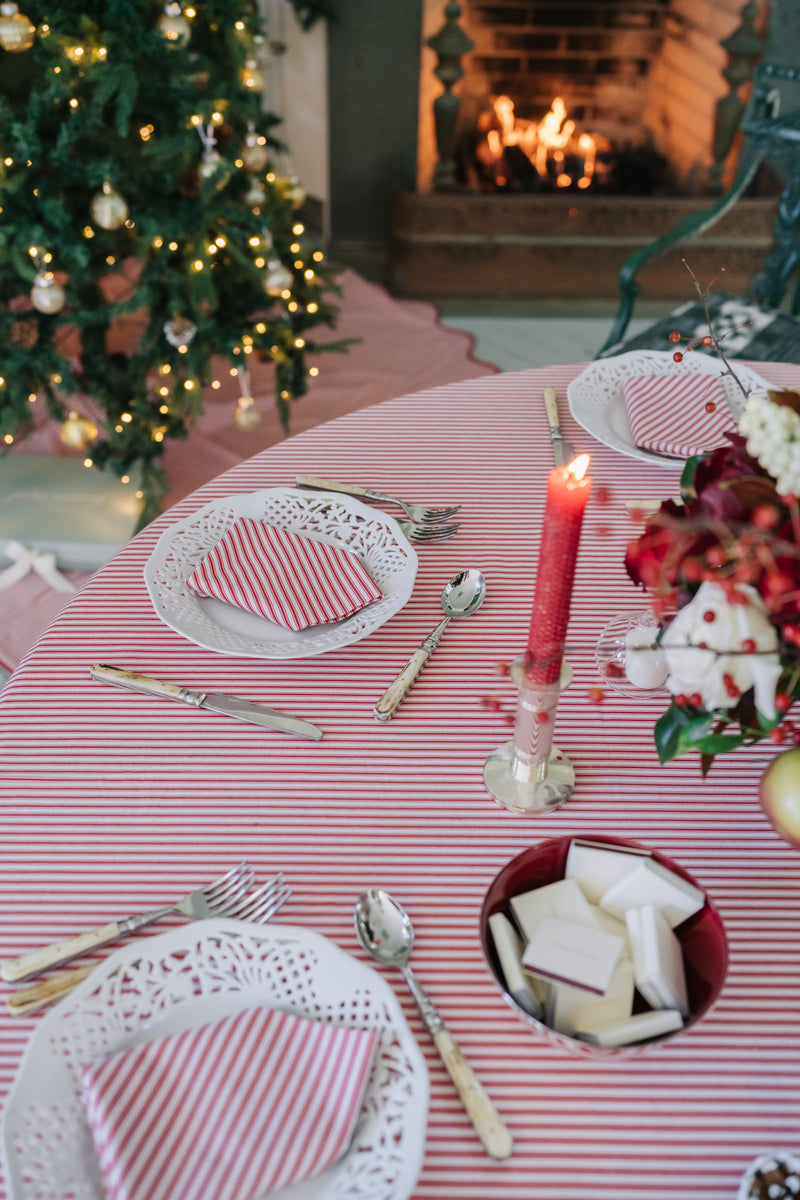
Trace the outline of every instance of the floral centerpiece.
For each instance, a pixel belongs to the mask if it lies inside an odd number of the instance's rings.
[[[800,396],[792,391],[772,391],[748,395],[737,433],[728,434],[728,446],[689,459],[681,478],[680,501],[666,500],[646,522],[643,532],[628,546],[625,563],[630,579],[649,590],[661,627],[658,637],[670,673],[665,684],[672,694],[671,704],[655,725],[655,740],[661,763],[691,750],[699,751],[704,776],[716,755],[767,737],[778,745],[800,744],[800,727],[793,726],[791,708],[800,698]]]

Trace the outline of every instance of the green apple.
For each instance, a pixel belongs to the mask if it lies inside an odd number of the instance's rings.
[[[759,799],[766,815],[779,835],[794,846],[800,847],[800,745],[782,753],[776,757],[764,773],[759,786]]]

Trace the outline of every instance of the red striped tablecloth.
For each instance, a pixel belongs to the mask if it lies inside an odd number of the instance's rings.
[[[752,749],[718,760],[705,782],[693,757],[658,767],[651,729],[663,706],[655,699],[590,701],[597,634],[612,616],[642,603],[623,571],[623,548],[635,531],[623,500],[674,493],[678,473],[630,459],[600,445],[568,416],[564,392],[574,365],[481,378],[404,397],[336,420],[276,445],[214,480],[145,530],[77,596],[12,677],[0,700],[3,816],[0,953],[3,958],[179,895],[248,856],[261,876],[282,868],[295,889],[281,920],[314,928],[363,960],[352,929],[353,901],[366,885],[384,885],[405,902],[418,932],[414,965],[511,1128],[516,1149],[508,1162],[494,1163],[484,1154],[398,974],[393,981],[428,1061],[432,1086],[427,1148],[415,1200],[731,1200],[744,1167],[764,1149],[797,1146],[800,1126],[800,899],[798,854],[777,837],[757,805],[756,784],[774,749]],[[640,1057],[615,1061],[571,1058],[527,1030],[506,1006],[482,961],[477,920],[487,884],[510,858],[543,837],[592,834],[634,838],[678,861],[709,891],[723,916],[732,954],[719,1004],[696,1028]],[[439,546],[421,546],[414,594],[404,609],[370,638],[316,658],[281,662],[221,656],[182,639],[155,616],[141,574],[158,534],[173,520],[219,496],[291,483],[299,472],[365,483],[408,498],[463,503],[460,534]],[[591,455],[595,496],[605,488],[610,503],[587,510],[569,632],[569,658],[576,676],[557,710],[556,739],[575,764],[577,783],[569,804],[545,818],[518,816],[496,806],[481,782],[484,760],[506,738],[515,695],[496,666],[522,651],[530,614],[547,472],[553,464],[541,391],[545,384],[559,388],[565,436]],[[90,681],[89,664],[98,661],[126,666],[170,681],[229,692],[312,718],[326,729],[325,741],[312,745]],[[485,606],[467,620],[451,623],[435,655],[393,721],[381,725],[372,718],[373,703],[438,619],[441,588],[455,572],[482,568],[489,585]],[[7,1093],[36,1018],[1,1018],[0,1089]],[[759,367],[777,385],[800,384],[800,367]],[[502,702],[497,712],[481,703],[489,695]]]

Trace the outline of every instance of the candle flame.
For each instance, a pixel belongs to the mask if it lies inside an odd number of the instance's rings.
[[[590,457],[587,453],[578,456],[569,463],[566,469],[570,477],[569,482],[576,483],[583,479],[590,463]]]

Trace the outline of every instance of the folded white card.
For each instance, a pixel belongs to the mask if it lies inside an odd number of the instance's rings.
[[[649,852],[636,848],[615,847],[580,839],[573,839],[570,844],[565,865],[565,878],[577,880],[587,899],[596,903],[606,891],[644,857],[649,857]]]
[[[634,980],[632,960],[627,957],[619,959],[606,992],[601,996],[594,996],[584,990],[562,984],[551,983],[547,984],[546,1013],[546,1023],[552,1028],[571,1037],[579,1027],[585,1031],[623,1020],[631,1015],[634,996]]]
[[[598,927],[598,922],[579,884],[573,879],[563,879],[511,897],[511,905],[516,921],[528,940],[533,936],[545,916],[553,916],[591,928]]]
[[[674,928],[703,907],[705,899],[702,891],[652,859],[642,859],[635,867],[609,887],[599,900],[600,907],[623,920],[628,909],[652,905],[660,909],[670,926]]]
[[[541,1016],[541,1005],[534,992],[531,977],[526,975],[521,966],[522,942],[512,924],[503,913],[498,912],[489,917],[489,925],[507,990],[524,1011],[537,1018]]]
[[[589,928],[552,916],[544,916],[524,950],[523,961],[524,968],[545,979],[579,988],[601,995],[607,990],[615,967],[620,957],[624,944],[622,939],[597,929]]]
[[[683,953],[678,939],[659,910],[650,905],[627,911],[626,919],[635,975],[636,987],[652,1009],[677,1009],[684,1017],[689,1013]]]
[[[576,1029],[576,1035],[589,1042],[604,1046],[623,1046],[658,1037],[682,1028],[683,1019],[680,1013],[675,1010],[660,1010],[637,1014],[625,1020],[590,1030]]]

